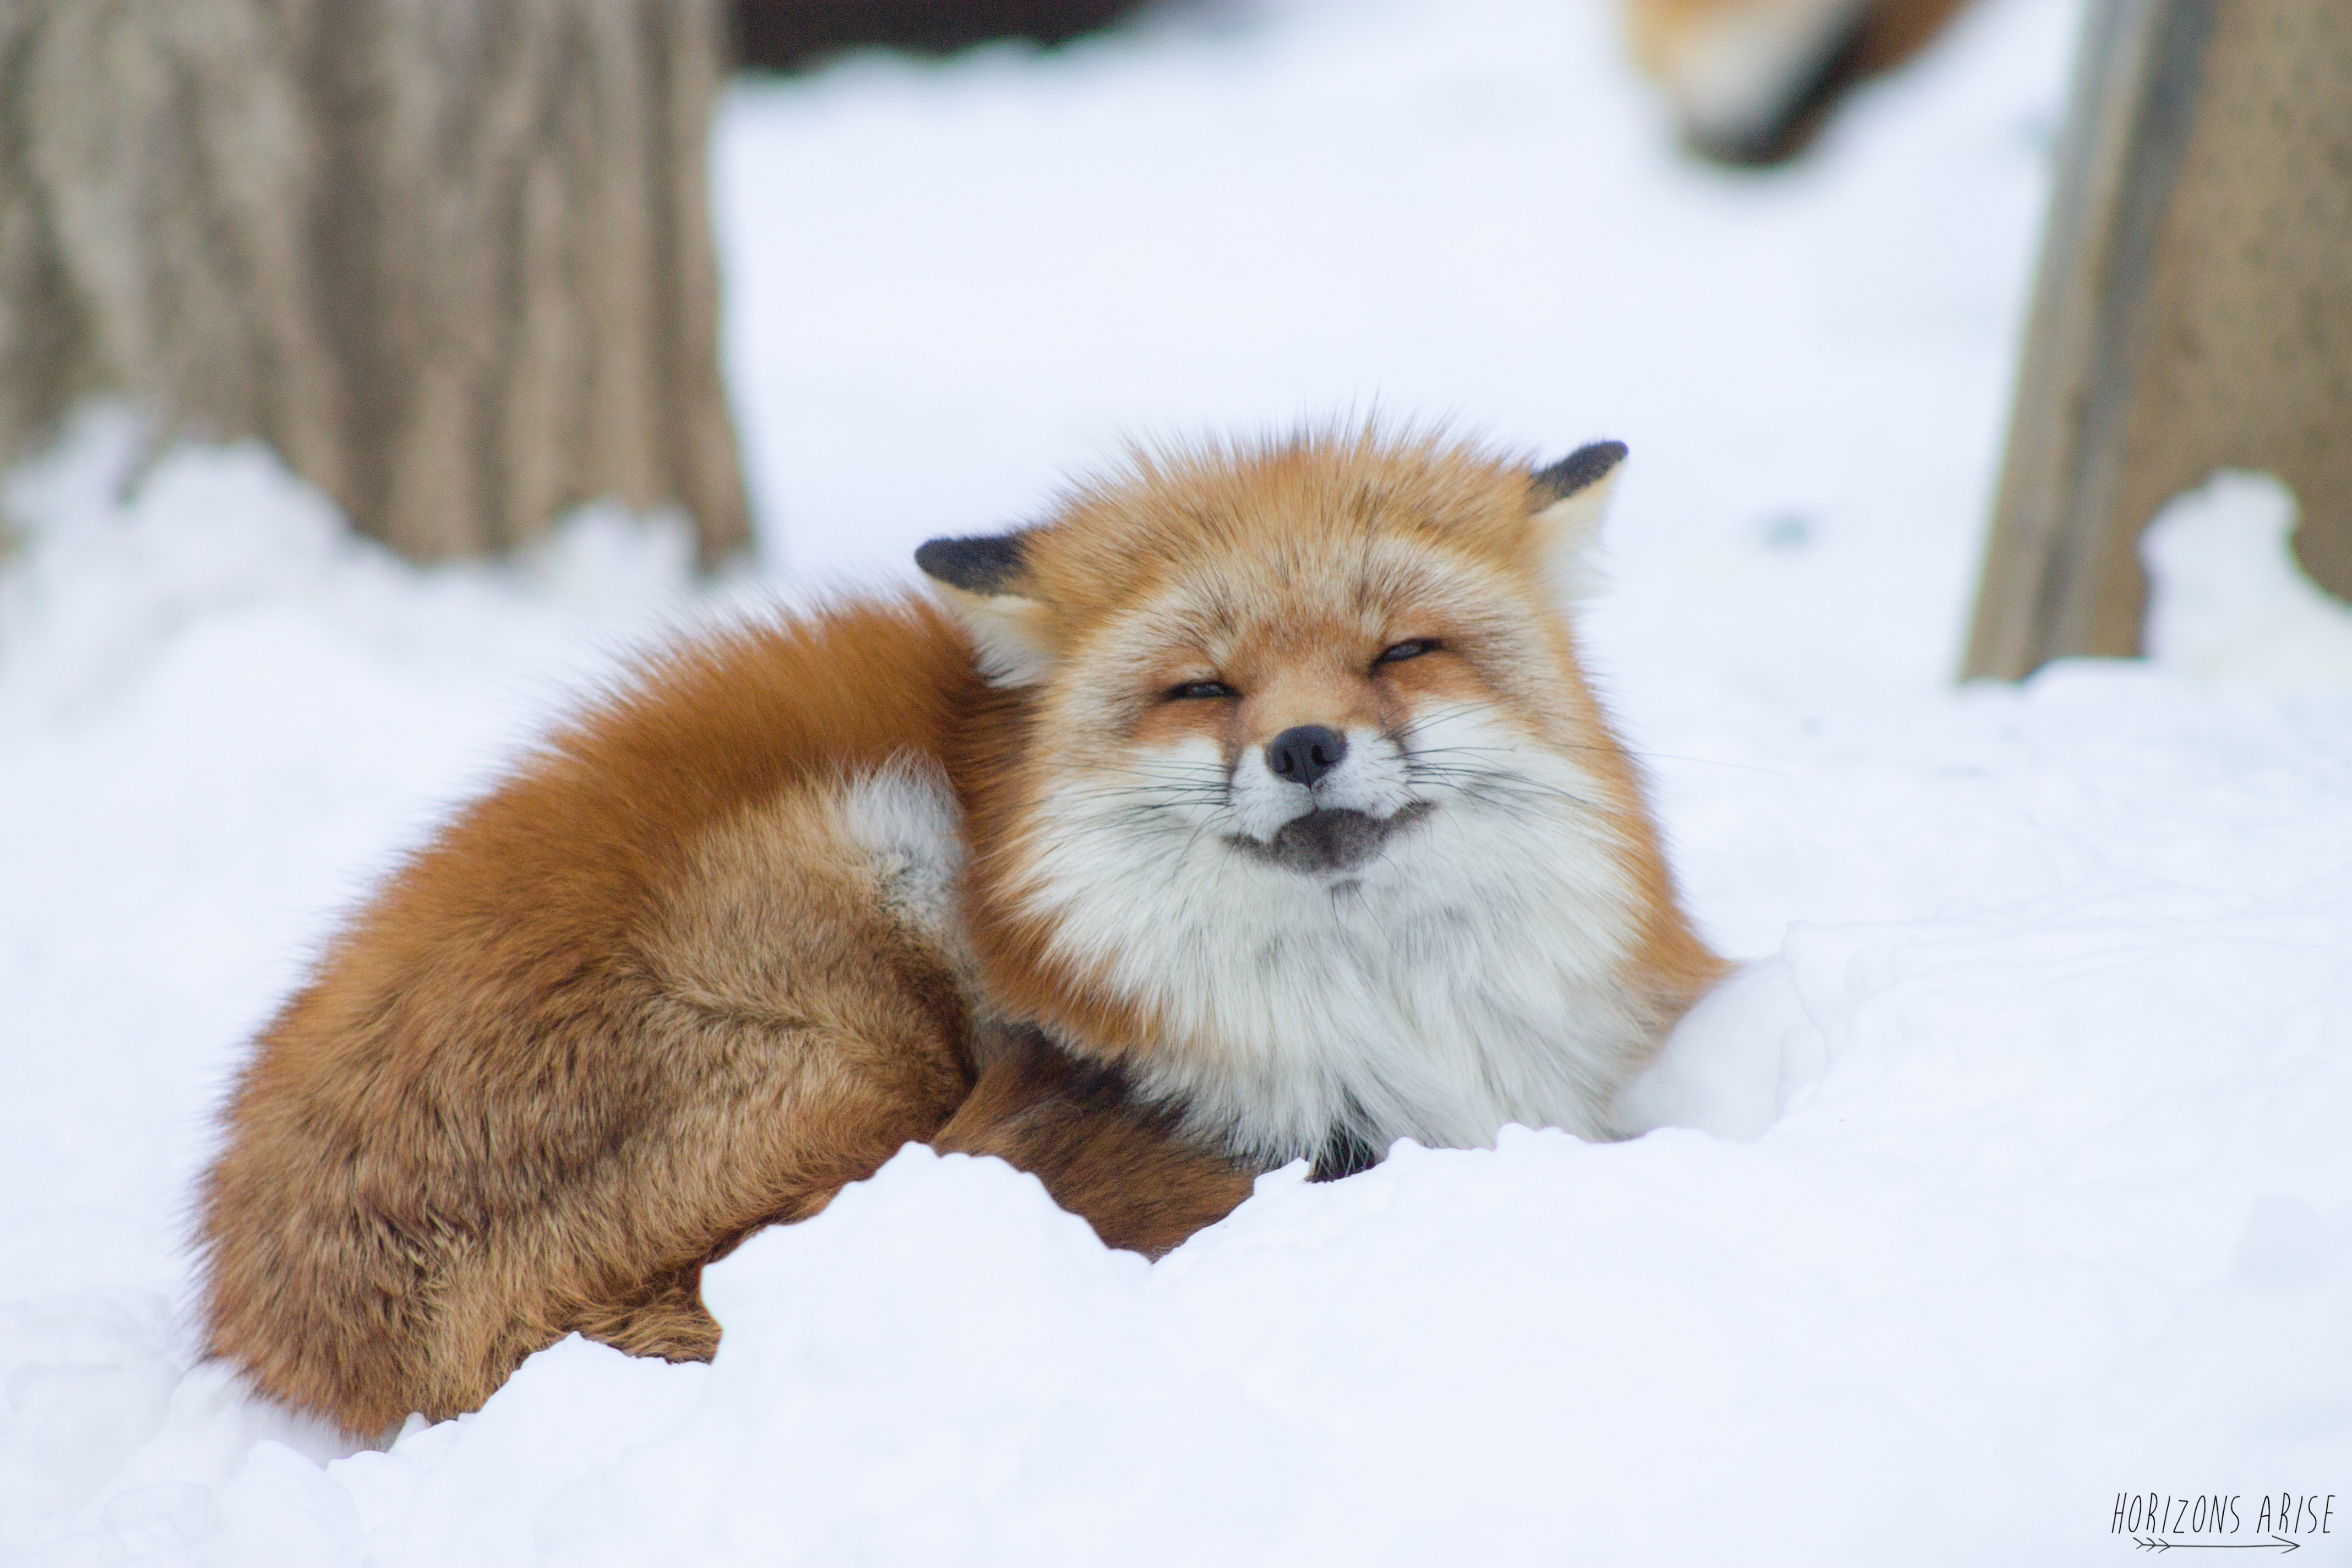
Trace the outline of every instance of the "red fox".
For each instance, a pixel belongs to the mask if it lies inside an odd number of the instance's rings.
[[[1889,71],[1927,46],[1959,7],[1963,0],[1622,0],[1624,29],[1635,64],[1665,90],[1688,145],[1709,157],[1733,163],[1772,163],[1802,151],[1833,101],[1864,79]]]
[[[1483,1146],[1508,1121],[1605,1136],[1612,1099],[1722,969],[1681,911],[1635,773],[1583,679],[1569,616],[1623,447],[1599,443],[1538,471],[1463,445],[1356,432],[1151,457],[1068,495],[1049,522],[999,537],[932,541],[916,557],[945,602],[858,602],[670,652],[447,826],[359,914],[261,1040],[226,1109],[226,1143],[201,1198],[208,1343],[270,1394],[363,1431],[477,1407],[527,1354],[573,1330],[637,1353],[708,1358],[719,1332],[698,1300],[699,1270],[760,1226],[807,1216],[908,1141],[1008,1159],[1115,1245],[1158,1255],[1234,1208],[1260,1173],[1301,1159],[1326,1179],[1377,1163],[1394,1142]]]

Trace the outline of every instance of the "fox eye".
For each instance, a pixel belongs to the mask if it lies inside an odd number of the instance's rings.
[[[1418,638],[1401,642],[1385,648],[1373,662],[1375,667],[1404,661],[1438,649],[1442,646],[1436,639]]]
[[[1214,679],[1181,683],[1171,688],[1164,694],[1166,700],[1172,700],[1223,699],[1237,696],[1235,689],[1225,683]]]

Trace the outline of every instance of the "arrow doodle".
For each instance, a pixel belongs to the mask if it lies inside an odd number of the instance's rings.
[[[2267,1542],[2172,1542],[2158,1536],[2133,1537],[2134,1542],[2141,1550],[2160,1552],[2179,1549],[2202,1550],[2278,1550],[2285,1553],[2300,1550],[2300,1542],[2274,1535]]]

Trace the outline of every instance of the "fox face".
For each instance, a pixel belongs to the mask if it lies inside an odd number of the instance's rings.
[[[1603,443],[1538,473],[1465,447],[1309,438],[1241,456],[1141,459],[1124,480],[1077,493],[1045,526],[992,541],[936,541],[918,557],[971,628],[983,667],[1017,708],[1017,752],[976,792],[969,903],[974,939],[1002,1005],[1042,1021],[1075,1050],[1116,1061],[1206,1141],[1259,1163],[1385,1150],[1398,1136],[1457,1146],[1485,1143],[1509,1120],[1600,1133],[1616,1089],[1646,1057],[1690,984],[1675,968],[1711,964],[1675,911],[1632,769],[1583,682],[1566,613],[1588,577],[1584,559],[1624,448]]]

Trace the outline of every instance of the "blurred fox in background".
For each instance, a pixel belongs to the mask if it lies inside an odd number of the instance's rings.
[[[1670,98],[1686,143],[1705,157],[1741,164],[1776,163],[1803,150],[1840,96],[1854,85],[1901,64],[1927,44],[1965,0],[1621,0],[1633,59]],[[847,47],[877,45],[939,52],[997,37],[1024,37],[1049,45],[1117,24],[1143,8],[1142,0],[733,0],[731,12],[740,57],[745,63],[772,69],[803,68]]]
[[[1905,62],[1932,39],[1965,0],[1624,0],[1624,24],[1633,59],[1670,100],[1686,143],[1703,155],[1731,163],[1761,164],[1780,162],[1804,149],[1841,95],[1858,83]]]

